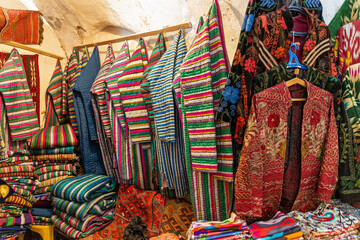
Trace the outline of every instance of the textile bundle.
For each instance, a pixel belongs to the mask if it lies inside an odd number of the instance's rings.
[[[32,137],[30,144],[32,153],[30,159],[34,161],[34,169],[33,173],[36,179],[35,181],[36,187],[34,208],[32,212],[35,221],[37,225],[51,225],[52,223],[51,216],[53,212],[51,205],[50,190],[53,185],[59,181],[65,179],[70,178],[77,175],[79,171],[79,157],[77,149],[78,142],[75,133],[70,124],[55,126],[42,129]]]
[[[221,222],[217,221],[197,221],[192,223],[188,231],[188,239],[194,240],[197,239],[202,239],[206,240],[215,239],[244,239],[248,234],[248,228],[245,221],[241,220],[237,217],[235,213],[231,213],[230,218],[225,220]]]
[[[115,187],[115,182],[112,177],[92,174],[85,174],[69,179],[65,179],[56,183],[51,189],[52,203],[54,213],[51,217],[52,221],[59,230],[69,237],[74,238],[83,238],[98,231],[111,223],[115,216],[116,195],[113,191]]]

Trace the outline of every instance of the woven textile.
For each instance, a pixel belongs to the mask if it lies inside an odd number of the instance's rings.
[[[79,133],[78,126],[77,122],[75,109],[73,95],[72,87],[73,87],[76,81],[79,77],[82,71],[83,70],[84,70],[90,58],[90,56],[87,48],[87,46],[83,52],[83,54],[81,60],[77,66],[76,71],[74,77],[71,81],[69,85],[69,96],[68,100],[69,104],[69,109],[70,121],[74,129],[76,136]]]
[[[188,203],[181,199],[166,199],[165,205],[165,209],[164,214],[162,219],[160,233],[163,234],[173,232],[179,232],[180,234],[185,236],[187,231],[194,220],[194,215],[192,209],[192,204]]]
[[[120,92],[120,96],[126,117],[126,122],[128,126],[131,139],[133,143],[149,142],[151,141],[149,120],[147,111],[142,97],[140,88],[141,80],[143,74],[145,70],[148,63],[148,59],[146,47],[145,42],[141,37],[139,43],[129,61],[118,80],[118,87]]]
[[[55,126],[60,124],[64,124],[66,119],[62,114],[62,103],[65,92],[63,92],[62,80],[63,74],[60,60],[58,60],[56,64],[55,69],[49,83],[49,85],[46,91],[46,113],[44,123],[44,127],[46,128],[51,126]]]
[[[73,161],[77,160],[77,155],[75,154],[46,154],[44,155],[32,155],[31,157],[33,161],[47,161],[45,160],[52,161]]]
[[[64,212],[83,221],[90,215],[103,215],[108,209],[113,208],[116,204],[116,192],[111,192],[102,195],[88,202],[80,204],[80,203],[70,201],[55,197],[52,197],[52,204],[54,207],[54,211],[56,209],[62,212]]]
[[[37,132],[39,127],[35,109],[26,79],[23,65],[20,60],[20,56],[16,49],[13,49],[9,58],[0,71],[0,88],[5,106],[7,118],[10,130],[12,141],[27,139]]]
[[[114,150],[114,146],[112,143],[110,136],[111,136],[110,119],[106,103],[106,86],[105,79],[114,61],[114,56],[113,49],[111,44],[108,45],[106,56],[101,68],[90,90],[91,96],[91,100],[92,106],[94,110],[95,122],[96,120],[97,135],[99,139],[99,143],[106,174],[115,178],[116,182],[120,182],[120,178],[119,173],[116,168],[118,164],[114,164],[114,159],[115,155]]]
[[[37,54],[33,55],[21,55],[28,84],[35,107],[37,114],[39,122],[40,120],[40,84],[39,63],[39,56],[40,55]]]
[[[64,176],[60,176],[48,179],[49,180],[42,181],[37,183],[36,185],[39,187],[53,186],[53,185],[62,180],[73,177],[74,176],[66,175],[62,175]]]
[[[75,172],[76,171],[76,167],[74,165],[70,164],[61,164],[63,165],[47,166],[41,167],[37,169],[34,173],[38,175],[39,175],[50,172],[59,171],[71,171]]]
[[[159,236],[153,237],[149,240],[180,240],[180,239],[176,234],[172,233],[166,233]]]
[[[13,41],[21,43],[30,44],[41,44],[43,39],[43,23],[40,17],[39,11],[20,10],[16,9],[11,9],[1,8],[0,13],[0,30],[1,28],[0,40],[5,42],[9,41]]]
[[[24,177],[26,176],[30,178],[34,177],[34,173],[30,172],[11,172],[9,173],[4,173],[0,174],[0,178],[11,177]]]
[[[219,101],[221,96],[221,92],[225,85],[227,74],[227,60],[225,52],[219,8],[217,1],[214,2],[208,13],[208,17],[200,29],[181,66],[180,71],[181,77],[182,103],[183,120],[185,132],[185,147],[188,175],[189,181],[192,181],[192,196],[195,218],[197,220],[219,220],[226,219],[230,213],[232,194],[233,168],[231,135],[230,128],[230,124],[215,120],[214,113],[219,105]],[[198,68],[199,64],[203,67]]]
[[[5,203],[14,205],[15,206],[19,206],[27,208],[29,208],[33,205],[32,204],[31,202],[27,200],[22,197],[17,196],[13,195],[14,196],[11,196],[5,199]]]
[[[127,64],[129,57],[129,52],[127,43],[125,42],[122,47],[118,55],[111,66],[104,80],[106,84],[106,100],[107,110],[109,115],[111,134],[112,143],[114,147],[115,154],[113,157],[113,168],[118,172],[119,178],[117,181],[122,182],[129,182],[131,179],[130,175],[131,175],[129,147],[129,138],[125,139],[124,130],[120,125],[120,121],[122,121],[125,128],[125,124],[124,113],[122,108],[122,104],[120,98],[120,93],[118,89],[117,81],[123,70]],[[103,122],[102,124],[107,124]]]
[[[73,172],[69,171],[56,171],[52,172],[49,172],[38,176],[38,181],[42,182],[43,181],[57,177],[61,176],[70,175],[75,175],[75,174],[74,170]]]
[[[113,178],[108,176],[104,176],[91,174],[84,174],[86,175],[81,175],[71,179],[58,182],[57,184],[53,186],[52,195],[58,197],[72,201],[76,201],[80,203],[84,203],[89,201],[105,193],[111,192],[115,187],[115,183]]]
[[[4,218],[0,218],[0,227],[5,228],[3,227],[15,226],[13,225],[17,226],[28,225],[33,223],[33,218],[31,214],[29,213],[23,213],[23,215],[19,217],[12,217]]]
[[[149,191],[137,190],[133,185],[121,185],[119,190],[118,201],[116,207],[116,214],[113,222],[106,228],[94,234],[93,239],[96,240],[117,240],[122,239],[123,233],[125,228],[133,217],[138,216],[146,223],[148,231],[148,237],[151,237],[159,235],[161,221],[164,211],[165,199],[155,191]]]
[[[13,166],[5,167],[0,168],[0,174],[8,173],[23,172],[32,172],[34,171],[34,167],[30,165],[31,166],[25,165],[27,166],[18,165],[17,166]]]
[[[360,1],[358,0],[345,0],[331,21],[328,26],[330,30],[332,38],[333,43],[335,43],[336,37],[340,28],[345,25],[356,20],[360,19],[360,13],[359,9],[360,5]]]
[[[94,113],[91,102],[90,91],[92,85],[100,69],[99,51],[97,46],[96,46],[88,63],[81,73],[79,77],[72,88],[74,96],[74,103],[79,133],[79,138],[81,154],[82,155],[81,162],[84,169],[85,173],[105,174],[105,168],[101,156],[101,152],[99,144],[97,141],[96,125],[95,120]]]
[[[72,146],[68,147],[64,147],[54,148],[42,149],[38,149],[32,150],[32,154],[34,155],[38,155],[55,154],[71,154],[75,153],[75,147],[71,147]]]

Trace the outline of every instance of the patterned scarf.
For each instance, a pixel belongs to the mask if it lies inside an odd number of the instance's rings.
[[[37,11],[22,10],[1,8],[0,11],[0,30],[1,28],[0,40],[5,42],[9,41],[13,41],[21,43],[30,44],[41,44],[43,39],[43,23],[40,17],[40,13]]]

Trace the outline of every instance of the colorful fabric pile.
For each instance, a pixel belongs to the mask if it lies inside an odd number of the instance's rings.
[[[189,229],[187,234],[189,239],[193,240],[197,239],[201,240],[222,239],[226,240],[237,239],[243,239],[247,238],[248,234],[248,227],[245,221],[241,220],[235,213],[231,213],[230,218],[225,220],[221,222],[217,221],[199,221],[193,222]]]
[[[114,190],[116,184],[113,178],[108,176],[90,174],[87,174],[59,181],[51,189],[52,203],[54,214],[50,217],[55,226],[70,238],[83,238],[105,227],[110,224],[115,216],[116,194]]]
[[[267,221],[259,221],[249,225],[249,232],[253,240],[254,239],[260,239],[265,240],[276,239],[280,238],[281,239],[303,239],[303,233],[301,230],[300,224],[294,219],[290,217],[279,211],[274,216],[271,220]]]
[[[304,234],[305,239],[360,239],[358,229],[359,224],[359,220],[355,217],[349,214],[345,213],[336,207],[332,204],[328,203],[322,203],[315,211],[307,212],[303,213],[303,212],[294,211],[287,214],[292,217],[298,221]]]
[[[52,223],[51,219],[52,211],[50,195],[50,188],[56,183],[61,180],[72,177],[77,175],[80,167],[79,162],[79,156],[77,152],[78,141],[70,124],[66,124],[42,129],[36,134],[35,134],[31,140],[30,146],[32,151],[31,160],[34,161],[34,169],[33,174],[36,178],[35,183],[36,184],[34,208],[32,212],[34,216],[34,223],[42,225],[49,225]]]

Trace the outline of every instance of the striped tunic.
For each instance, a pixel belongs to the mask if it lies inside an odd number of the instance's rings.
[[[76,115],[73,97],[73,93],[72,89],[76,81],[79,77],[82,71],[88,63],[90,56],[87,48],[86,47],[83,53],[82,58],[77,67],[74,78],[73,79],[70,83],[69,88],[69,100],[68,98],[69,105],[69,109],[70,121],[74,129],[76,135],[78,135],[79,134],[77,121],[76,120]]]
[[[180,123],[179,115],[174,114],[175,110],[172,88],[172,84],[175,76],[179,71],[180,66],[186,54],[186,46],[184,36],[182,30],[181,30],[169,48],[165,53],[157,64],[150,73],[148,77],[148,80],[150,84],[150,89],[152,104],[154,108],[155,123],[156,127],[155,140],[158,164],[160,169],[160,178],[165,180],[170,189],[175,189],[175,193],[177,197],[184,197],[188,192],[188,182],[186,174],[185,161],[183,149],[183,134]],[[171,134],[163,134],[170,128],[165,125],[171,125]]]
[[[127,184],[131,183],[132,177],[131,170],[130,149],[131,151],[130,145],[129,138],[125,138],[127,132],[125,122],[125,116],[120,98],[120,93],[118,89],[117,81],[128,62],[129,58],[129,52],[127,43],[125,42],[122,47],[119,54],[110,68],[105,78],[106,88],[107,88],[106,95],[106,102],[109,115],[112,132],[111,136],[115,152],[115,156],[113,158],[113,166],[118,172],[120,176],[120,182]]]
[[[189,179],[192,183],[192,198],[195,216],[197,220],[219,220],[226,219],[231,211],[233,171],[232,166],[233,161],[232,156],[232,148],[230,127],[229,123],[219,122],[214,119],[214,113],[219,105],[219,100],[227,78],[228,65],[222,32],[220,13],[217,0],[213,2],[207,17],[199,29],[196,37],[181,67],[181,77],[182,103],[183,120],[185,131],[185,144],[188,174]],[[208,154],[204,154],[205,150]]]
[[[64,124],[65,120],[66,120],[64,116],[62,114],[62,106],[63,94],[65,94],[63,91],[62,82],[62,78],[63,74],[60,60],[58,60],[54,71],[48,87],[46,91],[46,113],[45,117],[44,126],[46,128],[51,126],[55,126],[60,124]]]
[[[39,130],[39,125],[35,108],[31,95],[20,56],[17,50],[13,49],[8,59],[0,70],[0,91],[2,94],[3,101],[5,108],[5,112],[8,122],[10,132],[11,140],[16,141],[26,139],[35,134]]]

